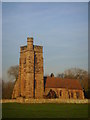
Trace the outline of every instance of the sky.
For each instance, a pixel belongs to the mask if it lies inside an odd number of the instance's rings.
[[[26,45],[27,43],[27,37],[33,37],[34,39],[34,44],[43,46],[44,69],[44,75],[49,75],[53,72],[56,76],[58,73],[62,73],[65,70],[69,68],[76,67],[83,69],[88,70],[88,3],[86,2],[78,3],[72,3],[68,2],[62,3],[24,3],[26,2],[16,3],[4,3],[3,1],[2,6],[2,62],[3,60],[2,65],[3,78],[4,80],[8,80],[7,71],[9,67],[15,65],[19,64],[20,48],[21,45]]]
[[[7,2],[89,2],[89,0],[2,0],[0,1]]]

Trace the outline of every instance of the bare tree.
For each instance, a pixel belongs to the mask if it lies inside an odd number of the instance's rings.
[[[64,71],[65,77],[70,77],[78,79],[82,79],[88,76],[88,72],[85,70],[78,68],[71,68],[69,69],[68,69]]]
[[[80,82],[83,88],[86,90],[88,89],[88,71],[78,68],[71,68],[66,70],[63,72],[65,73],[59,74],[58,73],[58,77],[61,77],[62,75],[63,74],[64,78],[78,79]]]
[[[14,85],[14,82],[10,81],[6,82],[2,80],[2,98],[5,99],[11,99],[13,89]]]
[[[13,80],[17,80],[18,77],[19,67],[18,65],[14,65],[16,66],[11,66],[8,70],[7,72],[10,78],[15,79]]]

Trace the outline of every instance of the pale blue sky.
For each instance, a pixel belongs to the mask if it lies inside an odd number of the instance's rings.
[[[29,36],[33,36],[34,38],[34,44],[43,45],[44,53],[44,72],[45,74],[49,74],[52,72],[55,74],[63,72],[66,69],[73,67],[78,67],[83,69],[88,70],[88,4],[87,2],[85,3],[3,3],[2,10],[2,16],[2,24],[3,28],[2,31],[3,35],[2,33],[3,46],[2,44],[3,50],[3,79],[8,79],[7,76],[7,70],[10,66],[15,65],[19,63],[19,56],[20,46],[22,45],[26,45],[27,43],[27,37]]]
[[[2,0],[0,1],[7,2],[89,2],[89,0]]]

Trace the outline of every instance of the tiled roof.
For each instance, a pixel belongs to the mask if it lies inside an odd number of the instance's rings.
[[[82,88],[78,80],[74,79],[58,78],[59,77],[47,77],[46,80],[45,88],[61,88],[74,89],[78,89],[82,90]]]

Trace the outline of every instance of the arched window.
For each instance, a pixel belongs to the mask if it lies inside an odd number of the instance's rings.
[[[57,98],[56,92],[53,90],[51,88],[46,97],[49,98]]]
[[[60,96],[62,96],[62,90],[60,90]]]
[[[73,92],[71,92],[71,98],[73,98]]]
[[[80,97],[79,92],[76,92],[76,95],[77,99]]]

